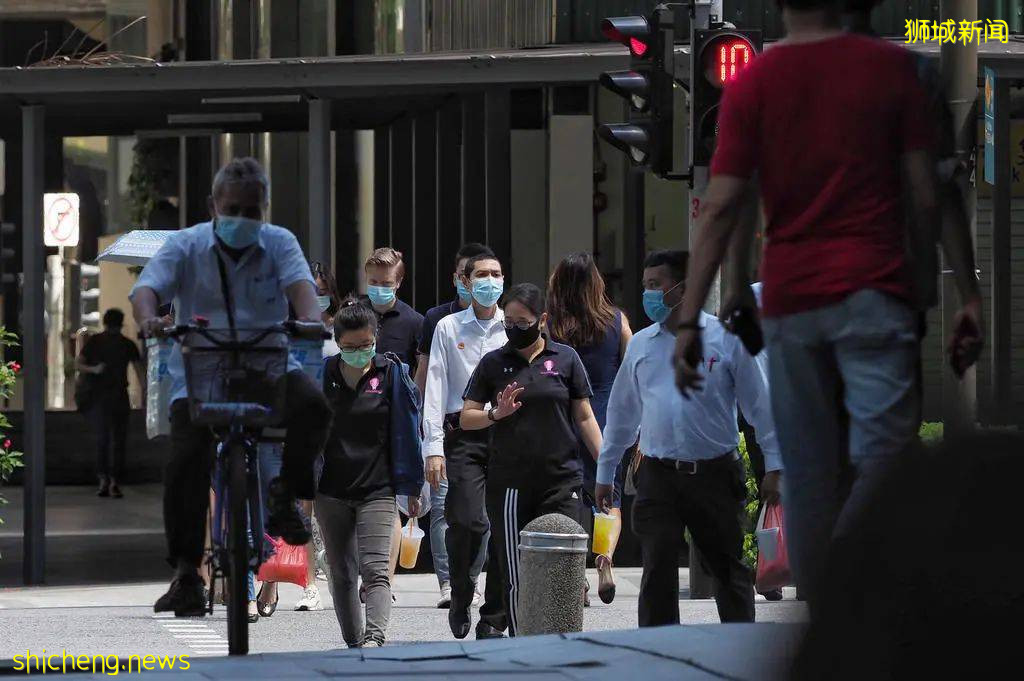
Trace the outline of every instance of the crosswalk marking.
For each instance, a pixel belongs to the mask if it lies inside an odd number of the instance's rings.
[[[201,620],[190,621],[174,618],[173,613],[157,613],[152,616],[157,620],[161,620],[160,625],[173,637],[189,647],[192,655],[203,656],[222,655],[228,652],[228,642],[218,633],[211,629],[207,623]]]

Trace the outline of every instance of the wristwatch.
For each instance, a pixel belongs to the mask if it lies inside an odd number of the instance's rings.
[[[497,422],[497,419],[495,417],[494,413],[496,409],[497,408],[492,406],[487,412],[487,416],[489,420],[493,422]]]

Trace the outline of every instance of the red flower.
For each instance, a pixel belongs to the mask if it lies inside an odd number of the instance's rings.
[[[12,445],[12,441],[10,439],[6,439],[3,444],[3,448],[6,450],[10,449]]]

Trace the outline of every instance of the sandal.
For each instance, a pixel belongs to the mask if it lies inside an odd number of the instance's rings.
[[[267,603],[262,599],[264,589],[273,582],[264,582],[261,586],[260,591],[257,597],[256,605],[259,616],[270,618],[276,610],[279,600],[279,589],[273,602]]]
[[[608,604],[613,602],[616,592],[616,587],[612,570],[612,563],[610,559],[603,555],[599,555],[596,560],[599,579],[598,595],[603,603]]]

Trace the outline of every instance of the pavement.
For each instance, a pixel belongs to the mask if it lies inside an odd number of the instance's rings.
[[[188,655],[191,669],[174,673],[194,678],[289,677],[339,676],[382,679],[413,676],[417,679],[446,679],[458,676],[499,679],[526,673],[537,679],[592,679],[594,673],[627,679],[641,671],[646,679],[769,679],[779,671],[796,644],[807,611],[788,588],[784,602],[768,602],[757,596],[755,625],[720,625],[714,601],[688,599],[688,570],[680,569],[680,613],[684,626],[637,630],[637,606],[641,569],[618,568],[616,601],[606,606],[596,596],[596,572],[588,570],[594,605],[585,611],[583,633],[565,636],[546,636],[494,641],[454,641],[447,627],[447,611],[437,609],[438,585],[433,574],[400,573],[395,580],[395,602],[385,648],[374,651],[345,651],[326,582],[318,582],[325,610],[313,612],[294,612],[302,590],[293,585],[281,585],[278,612],[250,627],[250,657],[226,658],[226,613],[221,606],[209,617],[180,619],[154,615],[151,605],[166,588],[170,572],[164,561],[158,486],[126,489],[126,503],[96,499],[89,488],[61,488],[48,496],[48,586],[20,587],[20,519],[12,511],[17,500],[2,510],[7,523],[0,530],[0,676],[14,668],[11,659],[28,651],[113,656],[126,660],[131,655]]]

